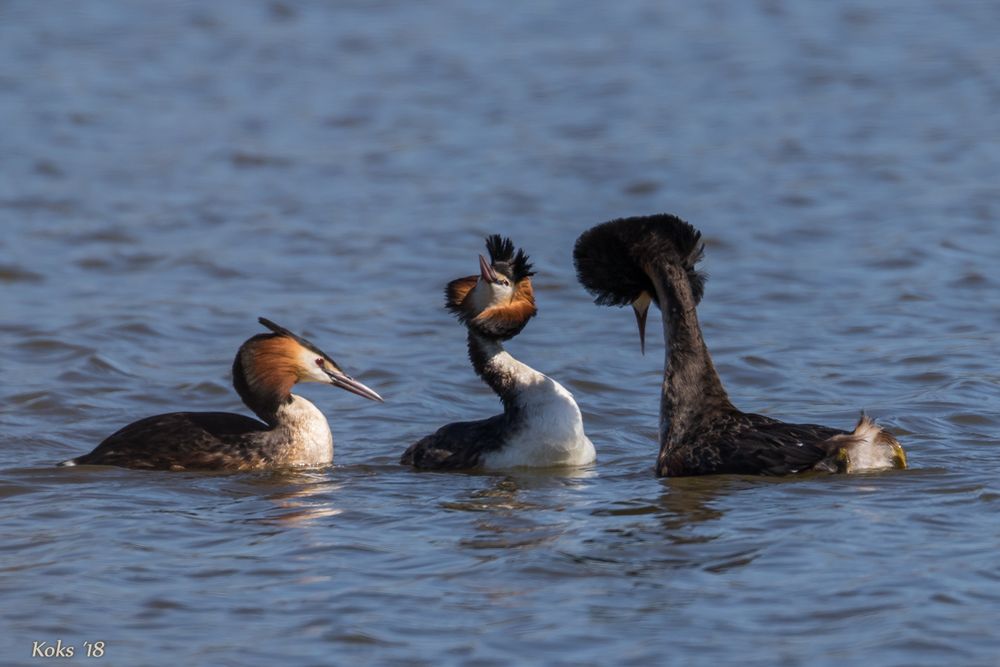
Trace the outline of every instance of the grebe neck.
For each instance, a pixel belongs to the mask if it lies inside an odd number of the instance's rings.
[[[668,264],[648,271],[653,281],[661,309],[665,342],[665,362],[660,411],[660,438],[661,452],[684,439],[685,435],[698,428],[707,418],[735,410],[721,382],[705,344],[697,317],[696,306],[685,271],[679,267]]]
[[[468,347],[469,357],[477,374],[500,398],[506,413],[517,407],[517,397],[527,385],[537,382],[545,376],[513,358],[504,348],[501,339],[485,336],[470,330],[468,337]]]
[[[268,377],[269,382],[264,382],[259,374],[253,372],[247,373],[241,359],[241,355],[237,354],[232,370],[233,382],[234,389],[248,408],[269,426],[273,428],[278,424],[283,406],[287,406],[293,402],[292,387],[295,383],[295,377],[279,377],[276,383],[272,377]]]

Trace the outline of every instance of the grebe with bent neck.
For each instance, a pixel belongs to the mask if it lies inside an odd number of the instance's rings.
[[[665,214],[612,220],[587,230],[576,241],[574,257],[578,278],[599,305],[633,306],[643,348],[646,314],[652,302],[661,310],[666,346],[663,383],[661,393],[659,449],[655,472],[660,476],[680,476],[724,473],[781,475],[804,471],[853,472],[906,467],[906,455],[897,440],[863,413],[852,432],[813,424],[789,424],[761,415],[745,413],[733,406],[717,373],[702,336],[696,310],[704,291],[705,276],[695,269],[703,254],[700,232],[676,216]]]
[[[264,318],[258,321],[273,333],[255,335],[242,344],[233,363],[233,385],[241,399],[262,421],[238,414],[217,412],[178,412],[149,417],[127,425],[104,440],[90,453],[62,462],[61,466],[108,465],[142,469],[179,470],[249,470],[292,467],[314,467],[331,464],[333,459],[333,438],[327,419],[309,400],[290,392],[297,382],[316,382],[336,386],[371,400],[382,402],[382,398],[374,391],[347,375],[329,356],[307,340]]]
[[[480,274],[455,279],[445,289],[446,306],[468,329],[468,353],[475,372],[500,397],[504,412],[485,420],[451,423],[410,446],[402,456],[401,463],[423,469],[460,469],[479,468],[491,470],[522,467],[578,466],[594,462],[595,448],[584,432],[581,413],[571,393],[556,381],[517,360],[506,351],[503,344],[517,335],[537,312],[530,276],[535,275],[523,250],[514,251],[512,240],[493,235],[486,240],[490,261],[479,255]]]

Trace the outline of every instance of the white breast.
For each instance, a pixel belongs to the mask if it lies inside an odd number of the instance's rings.
[[[293,394],[291,402],[282,406],[278,412],[278,427],[283,435],[276,444],[277,450],[275,454],[276,464],[291,466],[319,466],[331,464],[333,460],[333,438],[327,419],[320,410],[308,400]]]
[[[581,413],[571,393],[552,379],[515,360],[508,355],[505,362],[516,366],[519,390],[517,400],[520,419],[516,430],[500,450],[485,455],[482,466],[487,469],[499,469],[517,467],[579,466],[593,462],[596,457],[595,448],[584,432]]]

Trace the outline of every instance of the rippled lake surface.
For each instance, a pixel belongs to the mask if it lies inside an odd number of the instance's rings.
[[[107,665],[505,665],[509,664],[994,665],[1000,661],[1000,464],[1000,240],[1000,8],[988,2],[540,2],[514,7],[506,3],[316,2],[41,3],[0,1],[0,530],[0,663],[29,665],[34,640],[76,646],[75,663],[85,662],[83,641],[104,641]],[[781,418],[849,428],[864,408],[903,440],[913,468],[883,475],[658,480],[653,476],[662,342],[653,336],[641,357],[630,311],[596,308],[574,279],[570,248],[581,230],[612,217],[673,211],[704,230],[710,279],[700,314],[709,346],[737,406]],[[245,411],[230,386],[230,360],[262,314],[305,334],[387,399],[383,406],[317,385],[300,389],[331,418],[337,463],[329,469],[277,474],[206,474],[53,467],[140,416],[183,409]],[[489,416],[499,404],[467,364],[462,328],[441,308],[445,282],[475,272],[484,234],[509,233],[535,260],[539,315],[508,348],[515,356],[563,382],[577,397],[600,460],[588,469],[490,474],[417,473],[396,464],[406,445],[448,421]]]

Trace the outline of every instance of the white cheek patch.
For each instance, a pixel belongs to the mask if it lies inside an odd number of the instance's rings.
[[[513,287],[506,285],[493,285],[494,296],[494,300],[492,305],[505,304],[509,303],[513,297],[514,291]]]
[[[300,362],[306,370],[305,377],[299,381],[307,381],[328,383],[330,381],[329,377],[318,364],[317,360],[321,358],[315,353],[304,349],[300,355]]]
[[[474,310],[478,313],[491,307],[508,303],[513,295],[513,290],[511,287],[493,283],[486,283],[482,280],[480,280],[470,294],[471,300]]]

